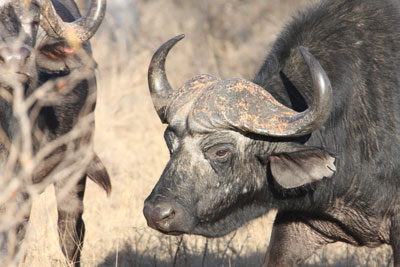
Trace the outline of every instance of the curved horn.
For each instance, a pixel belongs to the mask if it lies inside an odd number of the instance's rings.
[[[64,22],[57,13],[54,8],[50,0],[42,0],[41,11],[42,16],[45,18],[46,22],[41,22],[41,25],[43,28],[50,36],[64,38],[69,41],[76,40],[81,43],[89,40],[95,33],[98,29],[105,15],[106,9],[106,0],[92,0],[92,3],[85,16],[78,19],[72,22]]]
[[[307,49],[300,45],[299,50],[308,66],[313,82],[314,99],[312,105],[306,110],[299,113],[287,108],[279,108],[284,112],[279,112],[270,118],[268,125],[273,127],[260,129],[263,134],[271,136],[284,137],[294,137],[307,135],[320,128],[328,118],[331,111],[333,98],[332,93],[332,89],[329,78],[318,61]]]
[[[312,133],[323,125],[330,115],[333,101],[332,90],[329,78],[317,59],[304,47],[300,45],[299,50],[308,66],[313,80],[314,98],[312,105],[306,110],[291,118],[289,124],[293,125],[294,133],[287,136],[300,136]]]
[[[214,85],[212,94],[217,96],[212,104],[211,115],[205,114],[201,116],[208,119],[213,124],[226,127],[232,127],[246,132],[250,132],[262,135],[278,137],[290,137],[303,136],[311,133],[321,127],[327,119],[331,111],[332,103],[332,89],[328,78],[325,72],[317,60],[303,47],[298,48],[309,68],[313,80],[314,96],[313,104],[306,110],[299,113],[281,104],[270,94],[265,89],[258,85],[243,79],[232,79],[220,82],[218,86]],[[202,109],[196,112],[201,113]]]
[[[165,114],[165,109],[170,100],[170,96],[173,89],[172,88],[168,81],[165,70],[165,64],[166,58],[171,48],[179,41],[184,38],[184,33],[173,38],[161,45],[159,49],[155,52],[151,60],[148,71],[148,82],[149,88],[155,109],[162,122],[162,123],[166,123]]]
[[[269,129],[263,129],[266,135],[282,137],[290,137],[303,136],[311,133],[322,126],[330,115],[333,100],[332,93],[332,88],[328,77],[324,70],[318,61],[307,49],[300,45],[299,50],[308,66],[313,82],[314,99],[312,105],[306,110],[299,113],[292,110],[288,112],[277,113],[274,117],[272,121],[279,122],[279,127]]]

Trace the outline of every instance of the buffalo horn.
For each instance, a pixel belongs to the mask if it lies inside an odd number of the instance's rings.
[[[50,0],[42,0],[41,13],[46,22],[41,22],[42,28],[46,31],[48,35],[58,38],[63,38],[68,40],[75,39],[79,42],[82,43],[89,40],[95,33],[99,27],[104,17],[106,10],[106,0],[93,0],[90,7],[85,16],[78,19],[72,22],[64,22],[58,15],[53,6]]]
[[[291,136],[300,136],[309,134],[321,127],[329,117],[331,111],[333,98],[332,95],[332,88],[328,76],[318,61],[304,46],[300,46],[299,49],[308,67],[312,77],[314,92],[314,99],[312,105],[306,110],[294,116],[290,121],[294,128],[295,133]]]
[[[294,137],[307,135],[320,128],[328,118],[330,114],[333,100],[331,84],[327,75],[318,61],[306,48],[300,46],[299,49],[308,67],[312,77],[313,83],[314,99],[312,105],[304,111],[299,113],[288,109],[277,106],[275,106],[284,112],[279,112],[268,118],[264,126],[258,125],[257,127],[250,122],[246,127],[242,127],[249,131],[264,135],[280,137]],[[238,123],[243,124],[244,122]]]
[[[172,47],[179,41],[184,38],[183,33],[173,38],[161,45],[159,49],[155,52],[151,60],[148,71],[148,82],[149,88],[153,103],[158,115],[163,123],[166,123],[165,113],[165,109],[170,100],[170,95],[173,90],[167,78],[165,70],[165,63],[167,55]]]

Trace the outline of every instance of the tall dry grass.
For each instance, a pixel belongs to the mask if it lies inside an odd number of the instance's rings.
[[[92,42],[94,55],[98,63],[98,99],[96,113],[95,149],[108,168],[113,184],[113,193],[108,199],[103,191],[90,181],[87,186],[84,217],[87,231],[82,256],[82,265],[89,266],[260,266],[268,244],[274,213],[270,214],[252,222],[224,238],[210,239],[194,236],[175,237],[163,235],[148,228],[142,214],[143,202],[155,184],[168,160],[169,154],[162,137],[165,126],[161,124],[153,108],[147,86],[147,69],[152,54],[161,43],[178,34],[185,33],[187,37],[171,51],[167,65],[169,79],[174,87],[178,87],[186,80],[198,73],[210,73],[223,77],[238,77],[251,78],[261,63],[276,35],[293,13],[311,2],[306,0],[230,0],[145,0],[109,2],[108,15],[100,31]],[[31,223],[26,242],[28,254],[20,266],[67,266],[58,245],[56,227],[56,215],[54,194],[51,187],[36,198],[31,216]],[[342,244],[334,244],[322,249],[308,260],[305,266],[386,266],[390,261],[391,250],[387,247],[373,250],[356,248]],[[116,3],[123,4],[121,9]]]

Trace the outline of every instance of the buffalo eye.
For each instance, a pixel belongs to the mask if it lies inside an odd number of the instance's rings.
[[[214,170],[216,172],[220,175],[226,175],[230,172],[234,159],[236,148],[234,143],[229,141],[222,143],[215,143],[215,140],[211,140],[211,142],[204,144],[202,148],[205,158],[209,163]]]
[[[57,43],[53,44],[45,45],[44,46],[40,48],[40,52],[45,56],[50,59],[55,60],[64,58],[72,56],[75,54],[75,50],[67,45],[63,43]]]
[[[227,150],[220,149],[222,150],[217,150],[215,154],[217,160],[224,160],[228,157],[229,151]]]
[[[225,145],[221,146],[216,146],[206,150],[205,153],[207,158],[212,161],[216,163],[227,163],[231,157],[232,153],[230,148],[226,148],[228,147]]]

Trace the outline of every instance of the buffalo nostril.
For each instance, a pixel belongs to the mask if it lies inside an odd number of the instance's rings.
[[[175,211],[170,207],[158,207],[155,209],[158,209],[158,218],[161,220],[165,220],[172,219],[175,215]]]

